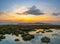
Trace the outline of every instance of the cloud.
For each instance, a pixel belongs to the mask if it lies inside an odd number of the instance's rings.
[[[28,8],[28,10],[24,12],[23,13],[23,14],[27,14],[38,15],[43,15],[44,13],[39,10],[41,9],[39,9],[35,6],[30,7],[32,8]],[[16,13],[19,14],[21,13]]]
[[[60,21],[60,16],[57,17],[51,16],[51,14],[37,15],[38,16],[34,15],[28,15],[22,14],[24,15],[18,15],[14,13],[15,14],[11,13],[13,14],[5,13],[4,14],[0,16],[0,21],[6,22],[4,21],[11,22],[45,22],[56,21]]]
[[[17,7],[14,6],[11,11],[13,13],[22,13],[28,10],[29,9],[25,6]]]
[[[58,11],[54,12],[53,11],[52,15],[57,16],[59,16],[60,14],[60,12]]]
[[[3,15],[2,11],[1,13],[0,11],[0,15]]]

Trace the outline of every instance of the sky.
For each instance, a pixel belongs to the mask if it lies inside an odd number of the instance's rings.
[[[13,23],[24,22],[28,23],[26,22],[46,22],[56,24],[60,24],[60,7],[59,3],[60,5],[60,0],[0,0],[0,23]]]

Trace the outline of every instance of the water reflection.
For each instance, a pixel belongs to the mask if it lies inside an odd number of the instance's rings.
[[[29,41],[24,41],[21,36],[20,34],[18,38],[17,36],[10,34],[11,35],[6,34],[5,36],[7,37],[1,41],[0,40],[0,44],[45,44],[41,42],[41,38],[45,36],[49,37],[50,39],[51,37],[51,42],[48,44],[60,44],[60,30],[54,29],[49,29],[53,31],[54,32],[48,32],[44,33],[38,32],[40,33],[35,33],[38,31],[32,31],[28,33],[31,34],[35,36],[35,38]],[[17,37],[20,41],[14,41]]]

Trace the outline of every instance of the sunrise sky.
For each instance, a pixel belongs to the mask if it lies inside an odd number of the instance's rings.
[[[0,24],[3,23],[13,23],[24,22],[28,23],[26,22],[46,22],[56,24],[60,24],[60,0],[0,0]]]

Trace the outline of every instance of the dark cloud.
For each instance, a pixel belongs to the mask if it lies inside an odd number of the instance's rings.
[[[43,14],[40,10],[35,7],[37,6],[32,6],[29,10],[24,12],[24,13],[31,14],[38,15]]]
[[[32,7],[28,9],[28,10],[23,13],[24,14],[29,14],[36,15],[40,15],[45,14],[39,10],[39,8],[38,10],[36,6],[32,6]],[[16,13],[19,14],[21,13]]]
[[[52,15],[56,16],[60,15],[60,13],[58,12],[54,12],[56,13],[52,13]]]
[[[6,13],[2,12],[0,12],[0,17],[2,15],[6,15]]]
[[[0,16],[1,15],[4,13],[0,12]]]

